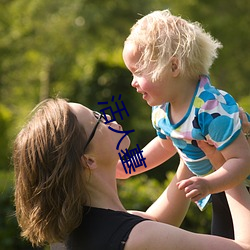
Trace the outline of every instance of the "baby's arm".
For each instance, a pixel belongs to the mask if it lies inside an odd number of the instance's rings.
[[[190,179],[184,180],[178,183],[178,187],[185,190],[186,196],[194,201],[196,201],[204,197],[210,193],[215,193],[223,191],[233,187],[243,182],[247,177],[250,173],[250,149],[248,144],[242,132],[235,140],[233,143],[220,152],[223,157],[224,157],[225,161],[223,165],[216,171],[204,177],[191,177]],[[223,163],[223,159],[220,155],[220,159],[213,161]]]
[[[164,140],[158,137],[156,137],[146,145],[142,150],[142,156],[147,159],[145,160],[147,167],[148,168],[142,167],[137,168],[135,172],[131,171],[131,174],[126,174],[123,166],[121,161],[119,159],[117,166],[116,174],[116,178],[121,179],[126,179],[130,177],[131,176],[139,174],[149,170],[160,165],[161,164],[172,157],[176,152],[176,150],[172,143],[173,142],[169,139]]]

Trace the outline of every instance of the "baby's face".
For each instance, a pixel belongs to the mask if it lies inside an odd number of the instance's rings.
[[[146,101],[149,106],[153,106],[160,105],[166,102],[168,98],[166,96],[167,87],[168,83],[168,75],[166,74],[164,79],[159,79],[153,82],[152,79],[152,74],[147,72],[152,72],[153,70],[151,69],[143,71],[140,71],[138,67],[138,63],[141,57],[141,53],[136,46],[129,42],[125,44],[123,51],[123,59],[125,64],[128,69],[132,74],[133,78],[131,84],[131,86],[135,88],[138,93],[142,94],[142,98]],[[149,66],[150,68],[150,63]]]

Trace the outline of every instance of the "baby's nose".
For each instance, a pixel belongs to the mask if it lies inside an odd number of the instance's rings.
[[[135,88],[139,85],[138,84],[136,80],[135,79],[134,77],[131,82],[131,86]]]

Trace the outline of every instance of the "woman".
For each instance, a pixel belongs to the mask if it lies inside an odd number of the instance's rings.
[[[23,237],[27,238],[34,245],[42,245],[47,243],[64,242],[67,249],[123,249],[127,250],[134,249],[222,249],[250,249],[250,242],[249,233],[247,229],[250,223],[250,201],[246,189],[242,185],[227,191],[227,196],[233,216],[236,239],[232,240],[206,235],[195,234],[172,226],[178,226],[181,222],[189,204],[184,192],[176,188],[178,180],[188,178],[190,174],[181,162],[176,175],[171,183],[158,200],[144,213],[137,212],[140,216],[128,213],[119,199],[116,184],[116,165],[119,157],[115,149],[120,138],[119,134],[110,130],[106,124],[103,116],[79,104],[69,103],[62,99],[50,99],[41,103],[35,110],[31,119],[18,135],[15,141],[13,156],[15,172],[15,193],[16,213]],[[127,137],[122,140],[120,147],[124,150],[129,147],[130,141]],[[122,130],[121,126],[115,122],[108,125],[117,130]]]

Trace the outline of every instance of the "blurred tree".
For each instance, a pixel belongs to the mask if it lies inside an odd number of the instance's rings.
[[[7,169],[10,167],[9,161],[10,155],[9,156],[10,150],[10,148],[8,142],[10,139],[10,134],[9,127],[11,127],[12,115],[11,111],[5,106],[4,105],[0,103],[0,150],[0,167]]]
[[[189,17],[194,21],[198,21],[202,24],[206,31],[208,31],[223,44],[223,47],[219,53],[219,56],[211,70],[211,74],[214,81],[213,83],[219,88],[223,89],[235,97],[235,99],[239,101],[242,96],[250,96],[250,88],[248,82],[250,74],[249,68],[250,60],[249,44],[250,42],[250,33],[248,27],[250,23],[250,6],[248,0],[234,1],[218,1],[214,0],[208,1],[193,0],[193,5],[189,7]]]
[[[102,1],[78,0],[71,1],[67,0],[59,1],[37,0],[32,2],[25,0],[1,1],[0,46],[1,59],[0,66],[0,100],[14,112],[15,117],[22,117],[41,99],[58,94],[64,97],[87,104],[92,104],[92,94],[95,89],[95,83],[104,84],[105,76],[113,77],[113,85],[105,88],[106,98],[117,94],[115,87],[115,79],[119,86],[124,86],[123,91],[127,92],[126,88],[129,80],[128,73],[123,64],[121,56],[122,46],[131,26],[139,16],[138,12],[143,15],[155,9],[170,8],[174,14],[180,14],[184,17],[199,21],[216,37],[223,42],[225,47],[211,72],[215,84],[229,91],[239,99],[242,95],[249,95],[249,88],[246,82],[249,72],[247,68],[249,58],[245,57],[246,52],[240,48],[248,48],[249,38],[249,33],[246,25],[249,21],[248,8],[244,1],[236,2],[231,0],[227,1],[226,8],[222,7],[222,2],[214,1],[206,2],[195,0],[189,0],[181,3],[177,2],[160,0],[156,1],[134,1],[129,4],[111,0]],[[139,103],[135,118],[131,121],[138,126],[139,114],[146,120],[150,115],[150,109],[140,100],[140,96],[133,96],[134,103]],[[111,75],[107,70],[120,67],[121,74],[115,71]],[[233,17],[241,13],[241,22],[236,22]],[[100,62],[108,67],[100,68]],[[149,128],[150,120],[145,127]],[[243,35],[245,39],[237,39]],[[227,28],[229,23],[231,28]],[[232,53],[236,54],[231,57]]]

